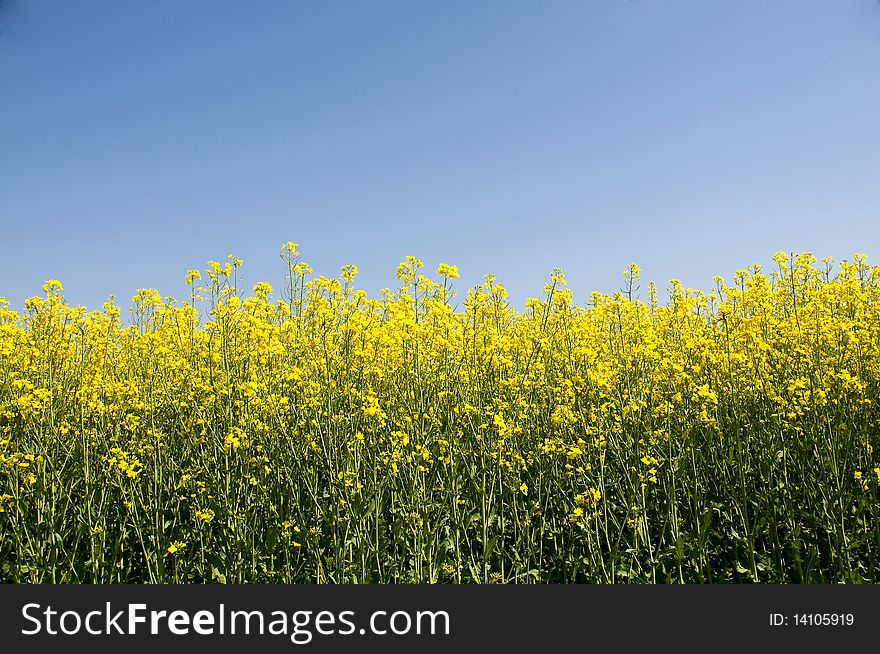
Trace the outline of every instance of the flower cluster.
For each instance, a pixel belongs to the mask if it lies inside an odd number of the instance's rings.
[[[422,260],[408,256],[396,270],[398,285],[373,299],[355,286],[357,267],[345,266],[338,277],[315,276],[294,242],[280,251],[286,273],[283,283],[241,289],[241,260],[234,257],[185,273],[186,297],[180,302],[149,288],[136,291],[127,322],[113,300],[97,312],[69,305],[54,279],[18,313],[0,298],[0,581],[458,582],[523,581],[880,581],[877,503],[880,463],[875,453],[880,432],[880,271],[859,255],[837,264],[808,255],[776,254],[772,272],[754,265],[702,292],[671,279],[663,303],[653,283],[640,300],[640,268],[629,266],[622,291],[577,302],[561,271],[554,269],[542,293],[516,311],[504,286],[490,275],[457,300],[458,268],[443,262],[432,280]]]

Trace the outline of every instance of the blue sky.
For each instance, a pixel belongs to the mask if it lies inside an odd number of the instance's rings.
[[[554,265],[563,268],[579,302],[593,290],[612,291],[623,285],[621,273],[632,260],[662,286],[672,276],[698,288],[753,262],[767,262],[777,249],[845,257],[859,251],[880,258],[880,4],[869,0],[747,0],[397,1],[5,0],[0,17],[0,293],[18,307],[49,278],[62,279],[69,300],[95,308],[111,293],[127,301],[139,286],[182,297],[184,271],[233,253],[245,260],[246,282],[282,282],[279,244],[293,239],[317,272],[332,277],[345,262],[359,265],[361,286],[373,293],[394,283],[395,265],[410,253],[434,269],[442,260],[459,265],[462,290],[489,272],[505,283],[517,305],[539,292]]]

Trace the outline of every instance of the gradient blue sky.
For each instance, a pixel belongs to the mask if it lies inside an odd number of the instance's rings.
[[[247,284],[284,279],[278,252],[281,242],[295,240],[317,272],[332,277],[345,262],[359,265],[361,285],[372,293],[394,284],[395,264],[412,253],[434,268],[443,260],[460,266],[462,290],[491,272],[507,285],[517,305],[539,292],[553,266],[563,267],[579,302],[595,289],[610,292],[622,286],[621,272],[631,260],[642,265],[645,281],[679,277],[690,286],[708,288],[715,273],[725,276],[780,249],[843,257],[859,251],[880,258],[880,4],[871,0],[709,1],[705,0],[429,1],[5,0],[0,22],[0,293],[18,307],[50,277],[63,280],[69,300],[95,308],[112,292],[126,302],[138,287],[157,287],[163,294],[182,296],[184,271],[233,252],[244,260]]]

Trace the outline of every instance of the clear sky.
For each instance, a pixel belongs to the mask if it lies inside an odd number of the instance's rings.
[[[185,270],[233,253],[245,260],[246,282],[283,280],[279,245],[293,239],[317,272],[332,277],[345,262],[359,265],[361,285],[372,293],[394,284],[395,264],[411,253],[434,269],[442,260],[459,265],[461,290],[491,272],[508,287],[517,305],[540,291],[554,265],[563,268],[579,302],[593,290],[612,291],[623,285],[621,273],[632,260],[662,286],[672,276],[698,288],[781,249],[844,257],[860,251],[880,260],[880,4],[872,0],[579,0],[235,1],[203,0],[4,0],[0,25],[0,293],[18,307],[49,278],[62,279],[69,300],[97,309],[111,292],[126,302],[139,286],[182,297]]]

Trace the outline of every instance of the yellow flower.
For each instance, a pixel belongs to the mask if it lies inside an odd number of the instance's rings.
[[[166,549],[168,553],[173,555],[183,550],[186,546],[186,542],[182,541],[175,541]]]
[[[60,281],[56,280],[48,280],[43,284],[42,289],[46,294],[62,292],[63,291],[63,287]]]
[[[458,271],[457,266],[452,265],[445,263],[441,263],[438,267],[437,274],[450,279],[454,279],[460,276]]]

